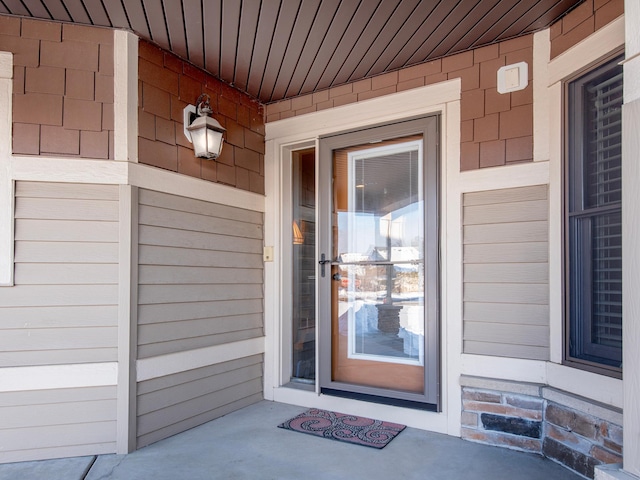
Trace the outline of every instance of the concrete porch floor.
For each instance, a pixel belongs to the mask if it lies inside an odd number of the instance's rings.
[[[432,480],[487,479],[495,480],[560,479],[572,480],[582,478],[563,467],[539,456],[477,444],[444,435],[407,428],[382,450],[339,442],[276,428],[278,424],[302,412],[305,408],[264,401],[141,449],[129,455],[107,455],[0,465],[0,479],[5,480],[144,480],[257,479],[361,479],[390,478]]]

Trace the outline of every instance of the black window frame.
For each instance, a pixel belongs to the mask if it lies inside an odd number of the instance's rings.
[[[564,171],[564,275],[565,293],[564,297],[565,333],[564,364],[617,378],[622,378],[622,334],[620,325],[620,347],[603,345],[594,341],[593,280],[593,266],[597,248],[593,243],[594,229],[603,218],[612,222],[604,229],[620,230],[613,242],[620,242],[609,248],[619,248],[621,258],[621,211],[622,205],[621,192],[619,199],[588,205],[587,195],[588,189],[586,143],[587,139],[585,113],[587,106],[586,86],[609,75],[612,79],[622,74],[621,60],[625,57],[623,52],[616,52],[595,66],[577,75],[565,83],[565,113],[566,137]],[[618,310],[622,323],[622,300],[621,275],[622,261],[620,260],[620,279],[619,302],[611,308]],[[622,119],[621,106],[622,102],[620,93],[620,105],[615,105],[620,111],[620,125]],[[604,280],[602,284],[613,284],[618,280]],[[619,80],[621,90],[622,80],[621,76]],[[620,149],[621,145],[621,131],[620,127]]]

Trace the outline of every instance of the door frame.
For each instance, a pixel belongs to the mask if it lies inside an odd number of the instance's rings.
[[[264,393],[265,399],[311,407],[327,408],[348,413],[355,412],[402,423],[406,425],[452,435],[460,435],[461,390],[459,379],[462,367],[462,316],[460,204],[459,189],[456,184],[460,176],[460,110],[461,82],[459,78],[338,107],[267,123],[266,128],[265,173],[265,245],[274,249],[274,262],[265,262],[265,354]],[[291,244],[284,240],[290,238],[290,195],[282,188],[287,181],[292,151],[315,146],[317,164],[319,138],[334,133],[437,114],[441,116],[440,145],[441,162],[440,181],[441,217],[440,247],[441,363],[441,409],[438,413],[321,395],[318,382],[310,391],[288,384],[291,368],[290,349],[284,342],[290,319],[284,316],[283,303],[287,297],[285,285],[290,271]]]

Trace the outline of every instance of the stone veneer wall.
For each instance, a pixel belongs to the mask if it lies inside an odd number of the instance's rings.
[[[623,14],[624,10],[624,0],[586,0],[559,21],[552,25],[550,30],[551,46],[551,57],[552,59],[567,50],[581,41],[616,18]]]
[[[533,34],[468,51],[334,88],[266,105],[266,121],[269,122],[330,108],[457,78],[461,78],[461,171],[502,165],[533,160],[533,87],[531,81],[533,73]],[[502,95],[497,92],[497,71],[501,66],[526,61],[529,67],[529,85],[523,90]]]
[[[139,41],[139,162],[198,178],[228,185],[251,192],[264,193],[264,107],[249,96],[224,83],[176,56],[144,40]],[[213,116],[226,128],[225,143],[222,153],[215,161],[195,158],[192,146],[183,134],[183,108],[189,104],[194,104],[201,93],[210,95]]]
[[[587,477],[594,478],[594,466],[622,462],[622,412],[546,386],[462,376],[461,383],[463,387],[462,438],[473,441],[541,454]]]
[[[14,54],[13,87],[13,154],[58,155],[105,159],[114,158],[113,137],[113,31],[109,29],[45,21],[0,15],[0,51],[8,51]]]

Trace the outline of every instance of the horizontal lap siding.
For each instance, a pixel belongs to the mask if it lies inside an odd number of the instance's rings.
[[[149,380],[138,384],[138,422],[137,426],[138,438],[138,448],[194,427],[261,400],[262,396],[262,378],[263,360],[261,354]]]
[[[463,194],[463,218],[464,344],[465,353],[547,360],[549,355],[548,214],[547,185],[534,186]]]
[[[15,286],[0,289],[0,367],[13,367],[117,361],[118,203],[118,187],[112,186],[18,181],[16,185],[15,214]],[[0,463],[110,453],[116,450],[116,386],[20,391],[3,391],[0,386]]]
[[[263,336],[263,217],[262,213],[141,189],[139,194],[138,307],[138,358],[149,358],[231,343]],[[262,399],[263,355],[254,355],[219,363],[212,353],[211,365],[138,382],[137,403],[137,423],[138,448],[201,424]]]
[[[15,214],[15,287],[0,288],[0,366],[23,366],[117,361],[118,205],[118,187],[112,186],[18,181],[16,185]]]
[[[139,225],[138,357],[145,358],[263,336],[263,310],[262,213],[146,190],[140,190]]]
[[[3,420],[0,429],[0,463],[63,457],[113,453],[116,448],[116,386],[111,386],[99,387],[59,389],[0,393],[0,416]]]

